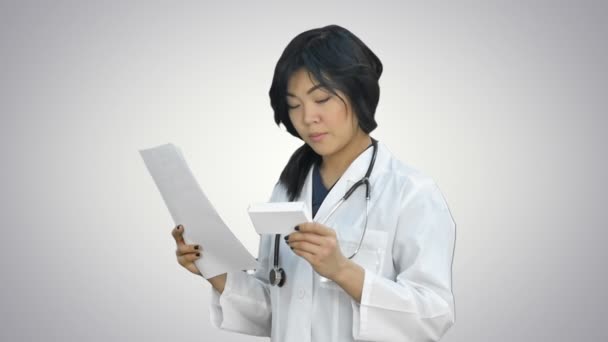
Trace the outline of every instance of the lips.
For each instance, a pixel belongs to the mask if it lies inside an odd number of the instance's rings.
[[[317,133],[309,135],[311,141],[316,143],[321,141],[322,140],[323,140],[327,133]]]

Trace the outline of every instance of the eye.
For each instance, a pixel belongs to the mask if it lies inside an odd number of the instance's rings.
[[[324,103],[328,101],[331,97],[332,96],[330,96],[325,99],[319,100],[314,102],[319,103]],[[287,104],[288,109],[294,109],[299,107],[299,105],[293,106],[289,106],[291,105]]]

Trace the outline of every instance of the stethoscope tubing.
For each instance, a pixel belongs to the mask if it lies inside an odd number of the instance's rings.
[[[369,167],[364,177],[353,185],[351,187],[345,194],[333,207],[325,218],[320,222],[324,225],[327,221],[342,204],[345,201],[353,194],[360,185],[365,185],[366,189],[366,215],[364,229],[357,247],[354,253],[347,258],[352,259],[359,251],[366,232],[369,211],[370,191],[371,186],[369,180],[375,161],[377,154],[377,141],[371,137],[372,140],[373,152]],[[275,240],[273,266],[270,275],[270,284],[282,287],[285,281],[285,273],[283,269],[279,267],[279,254],[280,234],[275,234]]]

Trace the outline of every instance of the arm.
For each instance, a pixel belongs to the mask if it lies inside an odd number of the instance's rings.
[[[393,261],[397,274],[395,281],[364,270],[363,281],[360,302],[352,301],[353,313],[353,335],[355,339],[378,340],[438,341],[454,323],[454,308],[451,279],[451,270],[455,238],[455,224],[443,197],[434,182],[426,181],[415,189],[405,201],[400,213],[393,244]]]
[[[365,269],[359,265],[347,259],[346,264],[340,270],[333,279],[336,284],[343,288],[345,292],[349,294],[357,303],[360,303],[363,289],[364,279],[365,273]]]
[[[268,283],[267,260],[265,252],[268,239],[264,235],[260,239],[258,265],[253,275],[241,271],[231,272],[208,279],[212,286],[211,291],[211,301],[210,314],[213,325],[218,328],[230,331],[259,336],[270,336],[271,320],[271,314],[270,291]]]
[[[222,329],[257,336],[270,336],[272,311],[271,307],[268,277],[269,271],[269,254],[273,249],[273,236],[262,235],[260,239],[258,251],[258,260],[256,270],[253,275],[240,271],[228,273],[208,279],[212,285],[210,314],[213,325]],[[280,193],[279,183],[273,191],[270,201],[276,201]]]

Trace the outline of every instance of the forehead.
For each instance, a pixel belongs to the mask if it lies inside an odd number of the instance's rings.
[[[318,88],[323,87],[322,85],[318,83],[314,76],[305,69],[300,69],[291,75],[288,81],[287,90],[287,95],[290,96],[308,95]]]

